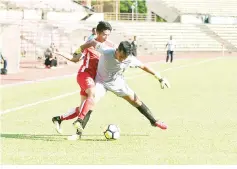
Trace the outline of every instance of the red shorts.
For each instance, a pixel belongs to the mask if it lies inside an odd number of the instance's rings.
[[[87,72],[79,72],[77,76],[77,81],[81,89],[81,90],[80,94],[84,96],[87,96],[87,93],[85,91],[90,88],[95,87],[95,83],[93,77]]]

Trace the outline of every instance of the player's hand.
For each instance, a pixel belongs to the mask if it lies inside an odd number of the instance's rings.
[[[79,47],[74,53],[74,54],[79,55],[82,53],[81,47]]]
[[[159,80],[161,87],[161,89],[164,89],[166,85],[167,88],[169,88],[171,87],[170,84],[166,78],[162,78],[160,74],[158,73],[157,73],[153,76],[155,76],[155,78]]]
[[[170,84],[166,78],[163,78],[159,79],[159,80],[161,87],[161,89],[164,89],[166,85],[167,88],[171,88]]]

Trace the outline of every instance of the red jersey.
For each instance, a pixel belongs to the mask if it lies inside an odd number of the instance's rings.
[[[78,72],[87,72],[91,75],[94,80],[97,72],[97,68],[99,60],[99,58],[101,54],[97,51],[93,48],[95,47],[91,47],[86,49],[83,51],[84,56],[84,60],[83,63],[80,68]],[[106,47],[110,48],[114,47],[114,44],[110,43],[112,42],[107,41],[103,43],[107,46]]]
[[[83,52],[84,56],[84,60],[82,65],[81,66],[79,70],[79,72],[88,72],[92,77],[94,79],[96,75],[98,63],[99,62],[99,58],[101,54],[98,52],[92,47],[91,48],[85,49]]]

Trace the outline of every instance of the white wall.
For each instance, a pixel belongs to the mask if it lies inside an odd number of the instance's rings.
[[[95,13],[86,20],[88,21],[103,21],[104,19],[104,13]]]
[[[181,15],[180,19],[181,23],[186,23],[195,24],[199,24],[204,23],[204,21],[202,17],[204,16],[198,15]]]
[[[48,12],[47,15],[47,20],[55,20],[60,21],[58,20],[65,21],[79,21],[86,16],[86,13],[80,12],[69,12],[71,13],[67,12]]]
[[[42,11],[40,10],[29,10],[25,9],[24,12],[24,19],[28,19],[41,20],[42,15]]]
[[[8,19],[22,19],[23,17],[23,11],[19,10],[0,10],[0,18],[1,20]]]
[[[19,71],[20,65],[20,28],[16,25],[9,25],[1,28],[0,41],[2,53],[3,56],[7,59],[8,65],[7,64],[8,73],[16,73]]]
[[[214,24],[237,24],[237,17],[223,17],[211,16],[209,19],[209,23]]]

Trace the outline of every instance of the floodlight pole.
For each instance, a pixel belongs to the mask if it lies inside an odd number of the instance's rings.
[[[118,1],[120,0],[116,0],[116,22],[118,19],[118,12],[119,14]]]
[[[136,20],[138,20],[138,1],[137,0],[135,1],[136,13]]]
[[[134,10],[135,6],[133,5],[131,6],[132,12],[132,22],[134,19]]]

